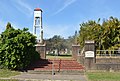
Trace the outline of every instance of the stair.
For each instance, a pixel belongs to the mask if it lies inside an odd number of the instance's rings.
[[[40,60],[34,64],[32,65],[31,70],[34,70],[34,72],[41,72],[39,73],[45,72],[43,73],[47,72],[51,73],[52,71],[57,72],[65,73],[72,72],[72,73],[75,72],[75,73],[79,72],[83,72],[84,71],[84,67],[75,60],[73,59],[68,59],[70,60],[64,59],[57,59],[55,60],[51,59],[53,60],[49,59],[43,59],[45,60]]]

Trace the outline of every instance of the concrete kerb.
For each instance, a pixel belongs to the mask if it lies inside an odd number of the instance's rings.
[[[80,80],[53,80],[41,79],[27,79],[15,78],[15,80],[24,81],[82,81]],[[0,78],[0,80],[14,80],[14,78]]]
[[[9,78],[10,79],[15,79],[21,81],[87,81],[86,75],[53,75],[55,76],[50,75],[46,75],[40,74],[41,75],[37,74],[32,74],[22,73],[24,74],[14,76]],[[8,79],[8,78],[7,77],[7,79]]]

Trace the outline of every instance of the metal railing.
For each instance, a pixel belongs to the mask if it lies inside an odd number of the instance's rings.
[[[120,50],[96,50],[96,57],[120,57]]]

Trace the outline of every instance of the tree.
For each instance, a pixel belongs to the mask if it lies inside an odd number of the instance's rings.
[[[6,26],[6,29],[12,28],[11,23],[9,21]]]
[[[59,36],[55,35],[56,36],[53,36],[52,40],[53,38],[53,49],[56,49],[59,56],[59,54],[60,50],[63,49],[64,49],[63,41],[64,39]]]
[[[58,56],[59,54],[59,53],[61,50],[66,48],[64,41],[65,43],[65,39],[60,36],[54,35],[56,36],[54,36],[51,38],[46,40],[47,45],[47,49],[51,50],[49,51],[57,50]]]
[[[111,17],[107,20],[104,20],[101,25],[99,22],[100,20],[99,18],[97,22],[92,20],[85,23],[80,24],[80,30],[78,40],[80,44],[81,47],[85,46],[84,45],[84,41],[87,40],[95,40],[96,45],[96,49],[105,50],[109,49],[112,50],[120,48],[120,20],[116,19],[118,18]]]
[[[15,69],[23,69],[27,67],[31,62],[38,59],[37,57],[40,57],[37,54],[36,50],[35,52],[36,37],[34,36],[30,33],[29,33],[27,28],[25,28],[22,30],[18,29],[14,29],[13,26],[12,28],[10,23],[8,23],[6,27],[7,27],[6,29],[1,35],[0,40],[1,38],[0,43],[0,65],[2,68]]]
[[[118,49],[120,46],[120,21],[116,18],[110,17],[109,20],[104,21],[102,25],[104,26],[102,37],[102,41],[101,44],[102,42],[102,47],[103,49],[107,49],[111,50],[112,49]]]
[[[84,41],[87,40],[95,40],[96,42],[97,45],[100,41],[99,37],[100,39],[99,35],[100,36],[101,33],[99,32],[101,28],[100,24],[95,21],[91,21],[93,20],[89,21],[85,23],[80,24],[80,30],[78,40],[82,49],[83,45],[84,47]],[[97,46],[96,46],[97,48],[99,47]]]

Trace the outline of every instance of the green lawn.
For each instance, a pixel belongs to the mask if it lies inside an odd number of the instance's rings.
[[[13,76],[20,74],[20,72],[7,70],[8,69],[0,69],[0,78],[8,77]]]
[[[87,72],[86,74],[88,78],[89,81],[120,81],[120,72]]]
[[[64,54],[62,55],[56,56],[53,54],[47,54],[46,57],[48,59],[72,59],[72,55],[68,54]]]

